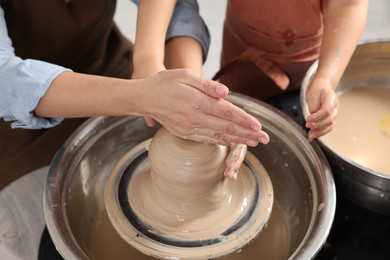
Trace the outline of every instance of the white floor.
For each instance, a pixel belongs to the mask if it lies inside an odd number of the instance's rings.
[[[43,168],[19,180],[0,192],[0,235],[0,260],[36,260],[39,241],[44,225],[44,220],[42,208],[42,202],[43,186],[47,168]],[[209,56],[205,64],[203,73],[205,77],[211,78],[218,69],[221,45],[223,19],[226,8],[226,0],[199,0],[200,10],[202,15],[209,27],[210,32],[212,36],[211,48],[209,52]],[[385,38],[390,39],[390,0],[370,0],[368,23],[362,36],[362,40]],[[136,7],[130,0],[118,0],[117,12],[115,18],[123,32],[129,39],[134,40],[136,15]],[[16,208],[10,211],[5,211],[4,208]]]

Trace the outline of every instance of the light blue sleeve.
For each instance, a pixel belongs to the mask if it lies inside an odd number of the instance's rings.
[[[37,117],[33,112],[42,96],[43,96],[56,76],[62,72],[71,70],[59,66],[41,61],[29,59],[23,60],[15,55],[11,40],[8,35],[3,10],[0,5],[0,118],[11,122],[11,127],[16,128],[21,128],[36,129],[52,127],[60,123],[62,119],[58,118],[47,118]]]
[[[166,40],[176,37],[181,36],[186,36],[191,37],[198,41],[201,45],[203,50],[203,60],[205,61],[207,57],[210,45],[210,34],[207,26],[202,18],[199,13],[199,8],[198,4],[196,0],[177,0],[176,6],[167,31]],[[139,4],[139,0],[132,0],[134,3]]]

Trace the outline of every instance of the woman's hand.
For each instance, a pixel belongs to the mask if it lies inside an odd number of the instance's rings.
[[[314,78],[309,87],[306,94],[306,100],[310,114],[306,119],[306,127],[310,128],[309,135],[309,139],[317,138],[324,135],[332,130],[334,126],[339,107],[338,97],[333,88],[329,80],[321,78]]]
[[[150,117],[164,125],[171,133],[184,139],[215,144],[229,145],[236,144],[244,144],[252,147],[257,146],[259,142],[265,144],[269,142],[269,136],[262,129],[260,122],[240,108],[223,99],[228,93],[228,88],[220,83],[200,77],[195,73],[189,70],[180,69],[162,71],[151,77],[142,80],[143,85],[138,88],[144,92],[142,95],[145,104],[143,116]]]

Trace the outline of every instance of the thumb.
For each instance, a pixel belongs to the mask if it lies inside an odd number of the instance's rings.
[[[308,95],[306,99],[308,106],[308,107],[310,114],[312,114],[320,109],[321,105],[321,100],[322,90],[318,96],[314,95]]]
[[[211,80],[207,79],[203,79],[203,86],[200,90],[209,95],[216,98],[224,98],[229,93],[229,89],[224,85],[218,82]]]
[[[187,70],[187,73],[184,75],[188,76],[184,78],[183,79],[181,83],[189,85],[195,88],[212,97],[217,98],[223,98],[228,95],[229,91],[228,87],[216,81],[204,78],[200,76],[194,72]]]

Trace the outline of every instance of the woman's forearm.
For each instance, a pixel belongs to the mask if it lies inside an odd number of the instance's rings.
[[[89,75],[70,72],[64,72],[59,75],[52,83],[46,93],[41,99],[33,113],[41,117],[59,117],[63,118],[74,117],[87,117],[101,115],[124,115],[128,114],[139,115],[137,103],[140,101],[141,97],[137,90],[137,85],[138,81],[134,80],[128,80]]]

